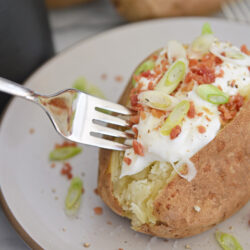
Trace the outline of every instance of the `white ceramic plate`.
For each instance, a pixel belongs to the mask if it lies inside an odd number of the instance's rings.
[[[83,242],[90,243],[90,249],[100,250],[98,249],[116,250],[121,247],[126,250],[143,249],[185,249],[186,243],[194,249],[220,249],[214,238],[214,232],[216,228],[231,233],[237,237],[245,249],[250,249],[248,219],[250,208],[250,203],[230,219],[211,230],[200,235],[186,239],[166,241],[136,233],[130,229],[128,220],[118,217],[106,207],[93,190],[96,186],[98,161],[98,150],[94,148],[83,146],[83,153],[69,161],[73,167],[73,174],[81,176],[85,173],[84,179],[85,192],[79,213],[78,218],[68,218],[64,212],[64,200],[69,182],[60,175],[61,163],[52,169],[48,160],[48,155],[55,143],[62,141],[53,128],[45,114],[39,107],[20,99],[14,99],[8,108],[1,125],[0,136],[0,180],[2,192],[6,202],[11,212],[25,231],[37,244],[46,249],[83,249]],[[250,45],[250,28],[244,25],[216,19],[190,18],[177,18],[143,22],[121,27],[92,38],[77,45],[51,60],[40,69],[26,82],[27,86],[41,93],[51,93],[71,86],[76,78],[83,76],[100,87],[108,99],[117,101],[122,92],[133,69],[143,58],[156,49],[164,46],[169,39],[175,39],[185,42],[189,42],[200,33],[202,24],[206,21],[210,22],[215,33],[220,39],[228,40],[238,45],[245,43]],[[104,208],[104,214],[99,216],[94,214],[93,209],[96,205]],[[115,82],[115,77],[119,75],[123,76],[123,82]],[[107,80],[100,78],[103,73],[107,74]],[[28,133],[31,128],[35,130],[34,134]],[[111,220],[112,225],[106,223]]]

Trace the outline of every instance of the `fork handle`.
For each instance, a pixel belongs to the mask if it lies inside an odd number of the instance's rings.
[[[17,96],[33,101],[35,101],[36,97],[36,93],[33,91],[25,87],[7,79],[0,77],[0,91],[13,95]]]

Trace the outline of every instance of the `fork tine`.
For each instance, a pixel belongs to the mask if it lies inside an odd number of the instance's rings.
[[[106,100],[102,100],[98,98],[92,96],[88,98],[91,98],[96,108],[97,107],[103,109],[104,109],[117,113],[125,115],[131,115],[132,113],[129,109],[119,104],[113,103]]]
[[[123,144],[113,141],[111,141],[106,139],[100,138],[93,136],[89,136],[89,137],[86,143],[90,145],[99,147],[114,150],[123,151],[127,149],[131,148],[131,146]]]
[[[93,117],[95,118],[93,119],[99,121],[112,124],[122,126],[129,126],[129,122],[116,116],[109,115],[98,111],[94,111]]]
[[[91,125],[91,129],[90,133],[91,132],[107,135],[115,137],[128,138],[133,138],[133,134],[132,134],[115,129],[108,127],[102,126],[98,124],[93,124]]]

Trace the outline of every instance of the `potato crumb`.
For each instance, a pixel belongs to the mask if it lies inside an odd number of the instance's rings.
[[[29,134],[34,134],[35,130],[32,128],[29,129]]]
[[[85,248],[89,248],[90,247],[90,243],[86,243],[86,241],[83,245]]]
[[[191,246],[187,244],[185,246],[186,249],[191,249]]]
[[[194,209],[196,212],[200,212],[201,208],[198,206],[196,205],[195,204]]]
[[[95,206],[94,211],[96,215],[100,215],[104,212],[103,211],[102,207],[96,207]]]

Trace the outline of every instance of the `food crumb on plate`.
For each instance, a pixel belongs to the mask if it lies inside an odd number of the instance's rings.
[[[229,226],[229,230],[232,230],[233,227],[231,226]]]
[[[52,193],[55,193],[57,191],[55,190],[57,189],[53,188],[51,189]]]
[[[118,250],[125,250],[123,248],[119,248]]]
[[[123,81],[123,77],[121,75],[117,75],[116,77],[115,75],[115,81],[118,82],[122,82]]]
[[[90,243],[85,242],[83,245],[85,248],[89,248],[90,247]]]
[[[61,170],[61,175],[65,175],[68,179],[69,180],[71,180],[73,178],[72,169],[72,165],[71,167],[70,163],[66,162],[63,164],[63,166]]]
[[[191,249],[191,246],[187,244],[185,246],[186,249]]]
[[[57,200],[60,198],[57,196],[56,195],[54,199]]]
[[[101,74],[101,78],[102,80],[106,80],[107,79],[107,75],[108,74],[105,73]]]
[[[29,130],[29,134],[34,134],[35,131],[34,128],[30,128]]]
[[[96,215],[100,215],[104,212],[103,211],[102,207],[96,207],[95,206],[94,211]]]
[[[50,167],[53,168],[55,168],[56,164],[54,163],[55,162],[51,163]]]
[[[111,221],[107,221],[108,226],[109,225],[112,225],[112,222]]]
[[[63,230],[61,231],[66,232],[66,229],[64,228],[61,229]]]
[[[98,188],[95,188],[94,191],[95,194],[98,195],[99,195],[98,190]]]

